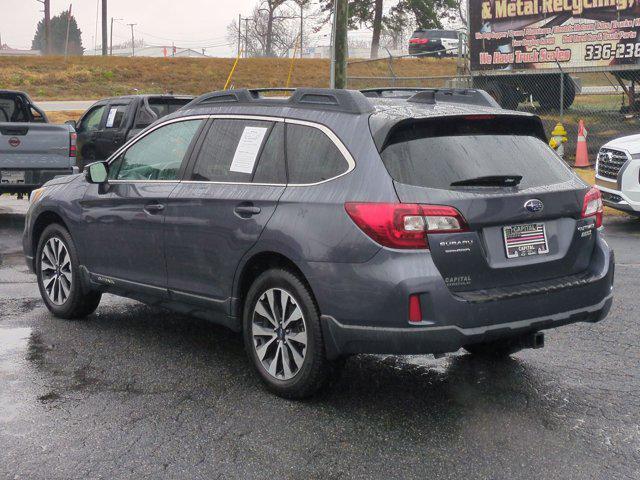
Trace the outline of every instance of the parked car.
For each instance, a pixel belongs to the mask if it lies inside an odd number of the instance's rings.
[[[596,183],[601,191],[604,204],[618,210],[635,215],[640,215],[640,135],[632,135],[613,140],[603,145],[598,154],[596,162]]]
[[[28,266],[35,271],[45,305],[59,318],[81,318],[95,311],[105,291],[198,316],[243,332],[246,349],[254,369],[271,390],[288,398],[313,394],[345,356],[360,353],[419,354],[452,352],[462,347],[475,354],[505,356],[524,348],[543,346],[542,330],[576,322],[598,322],[606,316],[612,302],[613,254],[601,236],[602,206],[599,191],[586,185],[548,148],[541,120],[532,114],[502,110],[486,92],[467,90],[425,90],[387,98],[393,88],[364,91],[297,89],[287,99],[264,98],[261,90],[222,91],[201,96],[184,109],[167,116],[113,154],[108,161],[90,164],[85,174],[52,181],[34,194],[26,219],[23,244]]]
[[[0,90],[0,193],[27,194],[55,176],[71,174],[75,165],[76,145],[76,135],[72,128],[67,125],[49,125],[46,114],[34,104],[26,93],[14,91]]]
[[[409,55],[428,55],[434,53],[438,56],[454,56],[458,54],[459,47],[458,32],[454,30],[419,29],[414,31],[413,35],[409,40]]]
[[[106,159],[129,139],[133,137],[157,120],[175,111],[190,102],[194,98],[189,96],[161,95],[133,95],[105,99],[98,102],[89,108],[77,123],[73,121],[67,122],[75,128],[78,134],[79,166],[98,160]]]

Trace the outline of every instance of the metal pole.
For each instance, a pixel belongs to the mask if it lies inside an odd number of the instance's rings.
[[[129,25],[131,29],[132,47],[132,56],[135,57],[135,46],[134,29],[135,23],[130,23]]]
[[[248,26],[249,18],[244,18],[245,25],[245,29],[244,56],[246,58],[248,58]]]
[[[304,29],[303,22],[303,5],[304,4],[300,3],[300,58],[303,58],[303,27]]]
[[[560,123],[564,122],[563,121],[564,99],[564,88],[563,73],[561,69],[560,78]]]
[[[70,4],[67,21],[66,37],[65,42],[65,48],[64,52],[65,56],[65,61],[67,60],[68,50],[69,36],[70,24],[72,9],[72,4]]]
[[[241,40],[241,25],[242,19],[241,14],[239,14],[238,19],[239,19],[238,24],[238,43],[237,56],[240,57],[242,51]]]
[[[107,4],[108,0],[102,0],[102,55],[107,57],[108,52],[107,48],[108,40],[107,33],[108,35],[107,28],[107,12],[108,6]]]
[[[110,56],[114,55],[113,54],[113,27],[114,19],[115,18],[111,17],[110,40]]]
[[[333,19],[331,35],[330,44],[330,52],[331,56],[330,65],[330,88],[335,88],[335,48],[336,26],[336,21],[337,1],[339,0],[333,0],[333,9],[332,13]]]
[[[335,0],[337,4],[335,23],[335,57],[334,64],[335,72],[334,74],[335,88],[343,89],[346,88],[347,62],[348,50],[347,41],[348,19],[348,0]]]
[[[560,107],[559,105],[560,111],[560,123],[563,123],[564,105],[564,73],[561,66],[559,62],[556,62],[559,70],[560,72]]]

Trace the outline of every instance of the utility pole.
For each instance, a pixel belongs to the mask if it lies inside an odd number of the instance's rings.
[[[70,25],[72,10],[72,4],[70,4],[67,21],[66,37],[65,42],[65,50],[64,48],[65,62],[67,59],[68,53],[69,33],[70,29]]]
[[[331,32],[330,41],[330,87],[331,89],[335,88],[335,47],[336,25],[336,13],[337,5],[335,0],[333,1],[332,16]]]
[[[134,27],[134,26],[138,25],[135,23],[133,23],[128,24],[129,25],[131,29],[132,47],[132,57],[135,57],[135,46]]]
[[[50,0],[37,0],[38,2],[43,4],[44,9],[44,28],[45,32],[44,46],[43,53],[48,56],[51,52],[51,30],[50,25],[51,21],[50,12]]]
[[[238,19],[238,44],[237,55],[238,59],[240,57],[242,52],[241,38],[241,26],[242,18],[241,14],[239,14]]]
[[[303,11],[304,4],[302,2],[299,4],[300,8],[300,58],[303,58],[303,28],[304,24]]]
[[[107,8],[108,10],[107,0],[102,0],[102,55],[106,57],[108,53],[107,44],[108,46],[107,15]]]
[[[248,26],[249,18],[244,18],[245,26],[245,30],[244,34],[245,38],[244,45],[244,57],[248,59],[248,48],[249,50],[248,43]]]
[[[348,0],[334,0],[336,7],[334,21],[335,38],[334,41],[334,88],[342,89],[346,88],[347,62],[347,57],[348,53],[347,42],[348,16]]]
[[[50,4],[50,0],[44,0],[45,28],[45,54],[47,55],[51,54],[52,50],[51,39],[51,23]]]
[[[110,39],[110,54],[112,57],[113,53],[113,28],[114,20],[122,20],[124,19],[111,17]]]

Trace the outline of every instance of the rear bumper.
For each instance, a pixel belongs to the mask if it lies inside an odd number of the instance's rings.
[[[411,55],[415,55],[431,53],[436,52],[444,52],[445,48],[443,45],[438,42],[431,42],[427,44],[414,45],[410,45],[407,52]]]
[[[74,173],[73,168],[45,169],[4,169],[0,167],[0,170],[19,170],[25,172],[25,182],[16,184],[3,183],[0,177],[0,193],[26,193],[42,186],[42,185],[55,177],[65,175],[70,175]]]
[[[504,323],[500,323],[474,328],[463,328],[455,325],[435,327],[403,328],[381,328],[343,325],[333,318],[325,315],[321,318],[328,356],[333,358],[342,355],[362,353],[381,354],[420,354],[453,352],[466,345],[511,337],[579,322],[597,322],[605,318],[611,307],[614,295],[610,293],[606,298],[596,304],[583,308],[552,315]]]
[[[476,300],[460,296],[448,289],[428,254],[408,254],[384,249],[368,263],[359,265],[332,265],[316,266],[321,270],[309,278],[323,315],[321,319],[329,357],[361,353],[418,354],[451,352],[467,345],[556,327],[577,322],[596,322],[605,318],[611,306],[613,295],[614,255],[602,238],[598,238],[588,271],[588,281],[580,281],[567,277],[567,282],[551,281],[549,288],[540,287],[540,281],[531,289],[523,288],[516,294]],[[423,322],[411,324],[408,320],[408,295],[420,294]],[[316,280],[321,277],[323,281],[320,285]]]

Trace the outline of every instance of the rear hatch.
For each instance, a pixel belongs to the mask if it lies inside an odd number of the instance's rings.
[[[584,197],[589,189],[555,154],[546,144],[537,118],[511,115],[469,115],[402,121],[390,130],[381,149],[381,157],[394,182],[399,199],[404,203],[452,206],[460,212],[468,224],[468,229],[464,232],[428,234],[428,242],[433,260],[450,289],[457,291],[483,290],[565,277],[585,271],[589,265],[595,242],[595,218],[582,219]]]
[[[443,48],[442,37],[442,31],[436,30],[415,31],[409,41],[410,47],[419,48],[428,48],[434,50]]]

